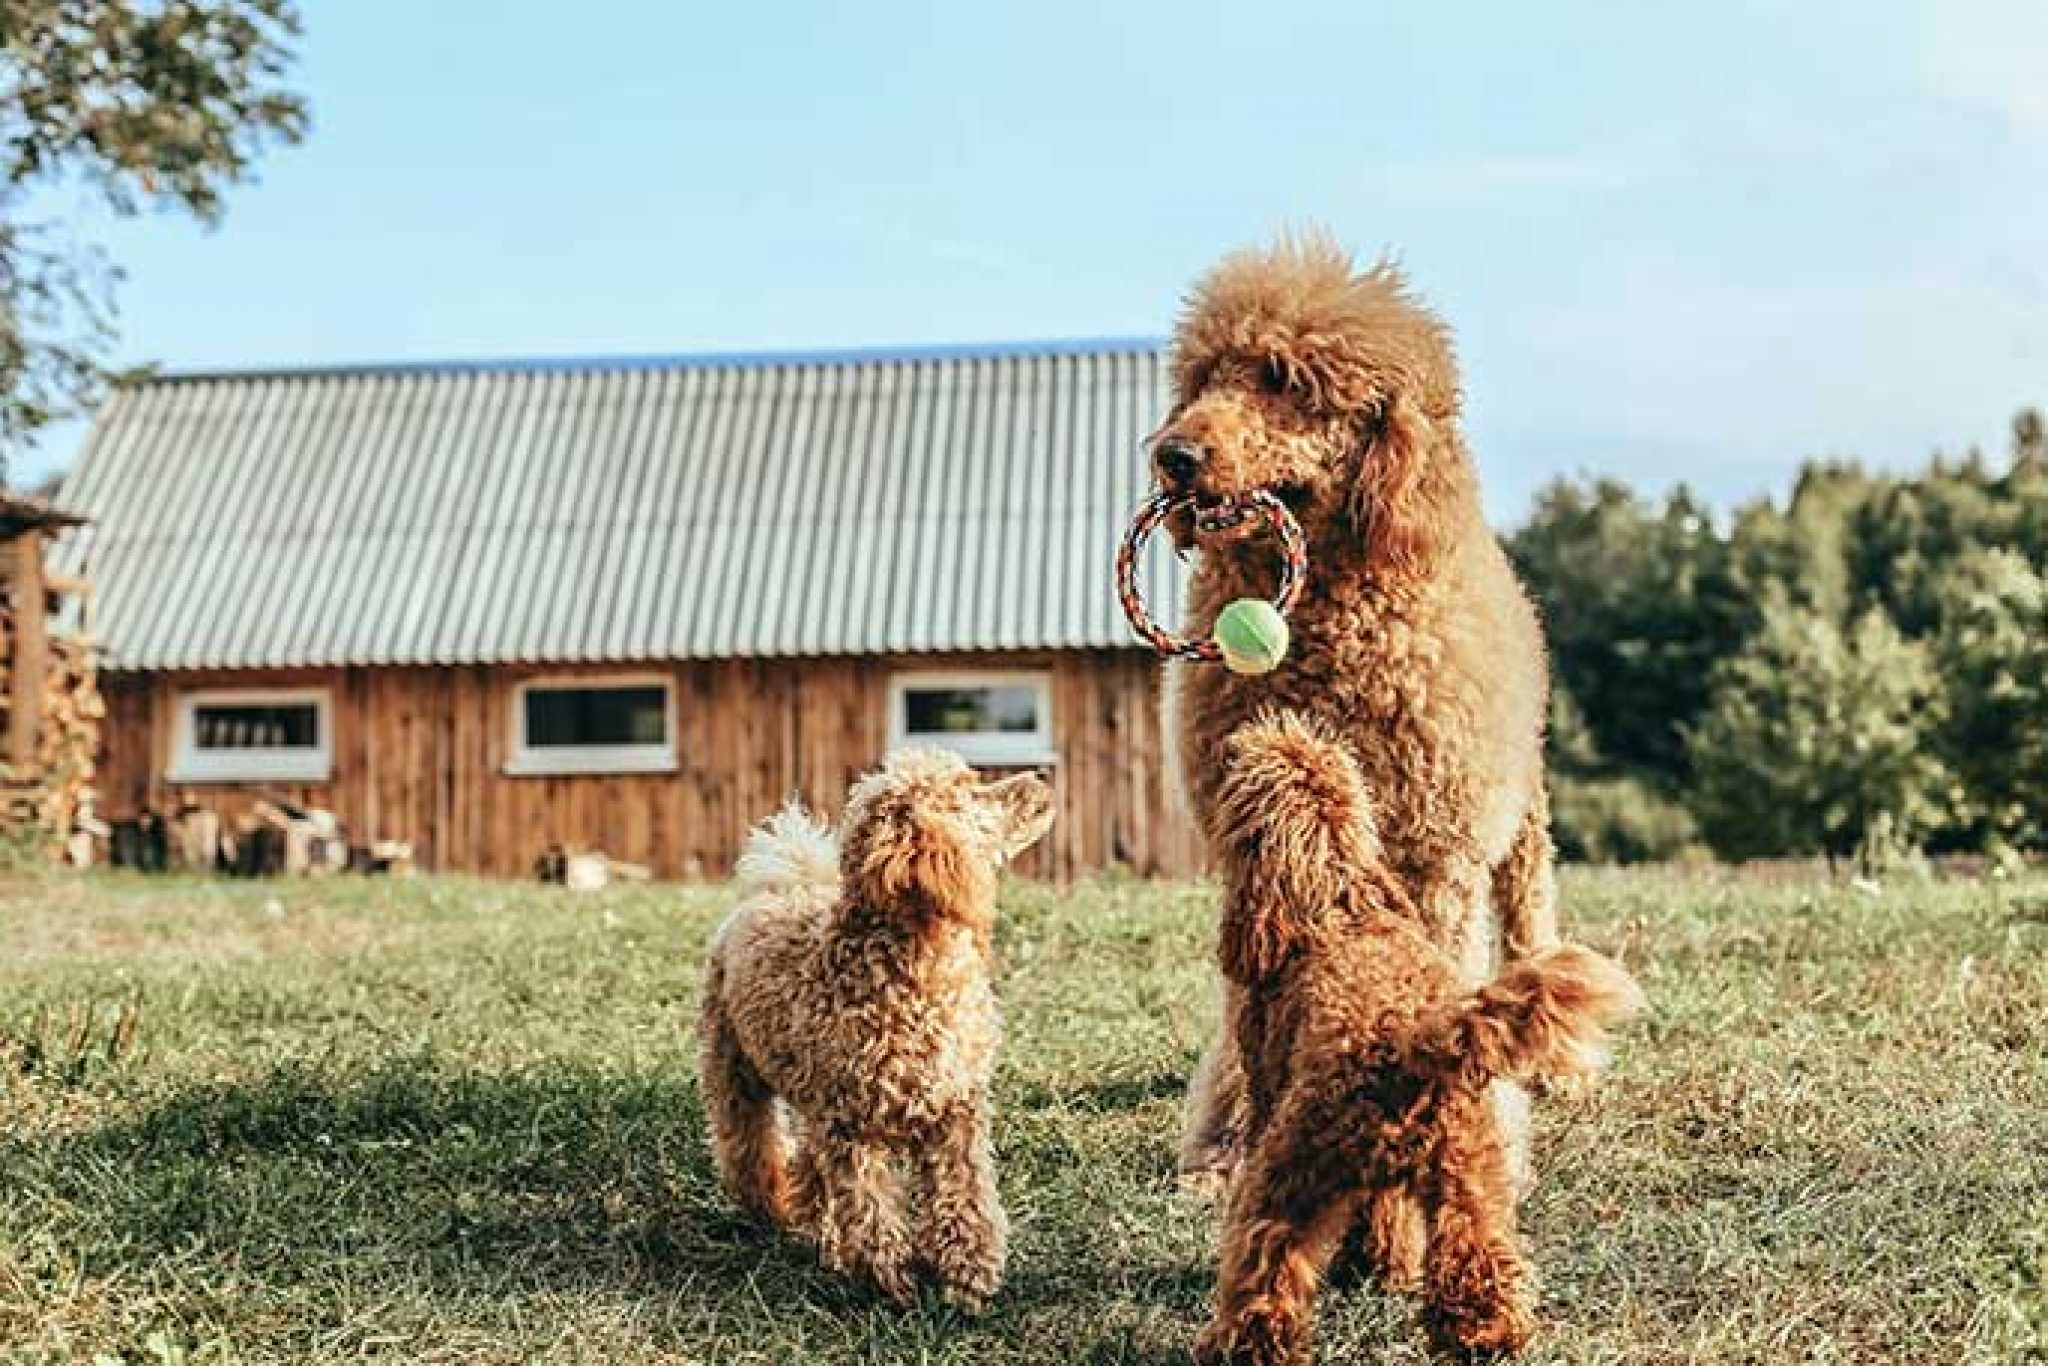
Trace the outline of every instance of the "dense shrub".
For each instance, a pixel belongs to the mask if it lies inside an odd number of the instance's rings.
[[[1715,670],[1713,702],[1692,736],[1695,810],[1718,850],[1741,856],[1820,851],[1831,855],[1855,853],[1881,828],[1890,844],[1911,841],[1940,825],[1953,805],[1951,783],[1933,744],[1943,715],[1941,682],[1926,645],[1906,640],[1880,611],[1870,608],[1846,631],[1818,613],[1781,602],[1767,606],[1761,628],[1746,648]]]
[[[1945,758],[1964,783],[1966,823],[1982,843],[2048,844],[2048,578],[2012,549],[1976,549],[1965,554],[1942,579],[1935,597],[1939,626],[1932,640],[1935,661],[1948,692],[1948,719],[1940,734]]]
[[[1560,776],[1554,780],[1551,797],[1554,836],[1560,856],[1570,861],[1603,864],[1629,864],[1702,858],[1706,853],[1696,821],[1683,806],[1634,777],[1586,778]]]

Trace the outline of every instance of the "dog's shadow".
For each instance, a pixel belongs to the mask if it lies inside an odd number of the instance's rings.
[[[776,1305],[775,1314],[830,1322],[917,1349],[956,1335],[970,1322],[932,1301],[907,1317],[819,1267],[809,1249],[742,1216],[716,1186],[694,1085],[681,1069],[606,1068],[564,1063],[500,1074],[457,1069],[424,1055],[356,1070],[288,1065],[251,1080],[186,1086],[136,1117],[58,1139],[0,1140],[0,1169],[45,1232],[61,1244],[91,1249],[96,1271],[147,1281],[168,1266],[213,1270],[260,1293],[323,1300],[341,1263],[358,1289],[373,1283],[395,1299],[458,1304],[515,1292]],[[1006,1319],[1064,1321],[1062,1336],[1090,1362],[1186,1361],[1185,1349],[1086,1328],[1088,1291],[1058,1268],[1018,1265],[984,1326],[1003,1338]],[[1193,1315],[1206,1294],[1206,1266],[1135,1266],[1149,1286]],[[1150,1080],[1084,1098],[1112,1109],[1150,1099],[1164,1084]]]
[[[317,1274],[336,1257],[413,1278],[422,1294],[445,1294],[510,1283],[545,1289],[652,1287],[686,1282],[714,1292],[774,1274],[828,1302],[848,1298],[813,1268],[802,1250],[765,1234],[720,1197],[710,1174],[695,1092],[680,1072],[647,1073],[554,1063],[542,1071],[482,1075],[415,1058],[354,1073],[286,1066],[255,1080],[184,1088],[136,1119],[8,1155],[64,1227],[51,1231],[144,1270],[164,1257],[215,1254],[274,1283]]]

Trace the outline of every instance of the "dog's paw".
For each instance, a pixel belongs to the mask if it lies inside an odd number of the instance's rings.
[[[978,1315],[984,1312],[1000,1286],[999,1278],[991,1276],[971,1283],[955,1279],[943,1281],[941,1291],[943,1300],[955,1308],[972,1315]]]
[[[919,1281],[914,1267],[908,1260],[898,1261],[871,1261],[862,1270],[862,1277],[880,1293],[900,1307],[909,1308],[916,1304],[919,1291]]]
[[[1227,1321],[1213,1321],[1198,1338],[1194,1347],[1194,1357],[1199,1366],[1287,1366],[1298,1359],[1303,1348],[1301,1326],[1297,1321],[1280,1315],[1247,1311]]]
[[[999,1208],[926,1229],[921,1267],[924,1274],[936,1281],[946,1303],[975,1314],[981,1311],[1000,1288],[1006,1264],[1006,1224]]]
[[[1475,1363],[1494,1361],[1514,1355],[1524,1348],[1535,1334],[1538,1324],[1533,1310],[1519,1299],[1504,1298],[1487,1304],[1461,1306],[1456,1311],[1437,1310],[1432,1316],[1433,1337],[1456,1360]]]

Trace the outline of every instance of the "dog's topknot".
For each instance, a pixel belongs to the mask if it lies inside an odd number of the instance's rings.
[[[1209,386],[1219,364],[1233,359],[1255,367],[1271,363],[1317,402],[1339,413],[1377,413],[1402,393],[1433,421],[1455,416],[1460,402],[1460,381],[1450,333],[1442,321],[1413,295],[1400,268],[1385,258],[1362,270],[1327,231],[1314,228],[1282,234],[1272,245],[1231,252],[1196,283],[1187,297],[1171,348],[1175,392],[1185,401]]]

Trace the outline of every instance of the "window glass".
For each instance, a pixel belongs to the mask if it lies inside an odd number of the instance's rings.
[[[524,694],[525,742],[529,749],[661,745],[667,741],[667,710],[665,689],[659,684],[604,687],[531,687]]]
[[[950,687],[909,686],[904,690],[904,733],[911,737],[969,734],[1034,734],[1040,729],[1040,689],[1027,684]]]
[[[285,703],[218,704],[201,703],[195,706],[193,727],[195,748],[200,751],[239,751],[281,749],[317,749],[320,744],[318,703],[309,701]]]

